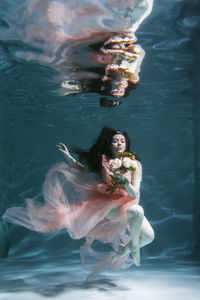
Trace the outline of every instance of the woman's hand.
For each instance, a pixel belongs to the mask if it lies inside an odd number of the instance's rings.
[[[135,187],[131,184],[124,174],[120,174],[116,173],[114,175],[115,181],[118,185],[119,184],[123,185],[128,193],[131,197],[136,198],[138,194],[138,192]]]
[[[69,150],[68,149],[66,145],[62,143],[59,143],[57,146],[60,151],[66,156],[70,156]]]
[[[79,162],[74,159],[70,154],[68,149],[66,145],[62,143],[59,143],[57,146],[59,150],[63,153],[68,162],[70,166],[75,168],[83,170],[84,168],[84,166]]]
[[[123,185],[130,183],[129,182],[125,175],[121,173],[114,173],[115,182],[120,184],[124,184]]]
[[[113,193],[115,189],[118,185],[124,186],[126,188],[127,185],[129,185],[129,182],[127,178],[122,173],[114,172],[113,171],[113,175],[110,175],[111,181],[110,185],[108,185],[108,187],[106,191],[111,192],[109,193]]]

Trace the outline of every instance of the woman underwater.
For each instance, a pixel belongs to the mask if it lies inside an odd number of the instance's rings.
[[[81,255],[83,260],[86,255],[89,254],[97,258],[101,267],[125,268],[134,263],[136,266],[140,266],[140,248],[152,242],[154,238],[154,232],[146,217],[145,219],[143,208],[139,205],[140,187],[142,175],[142,169],[140,161],[137,157],[130,153],[130,140],[126,132],[107,127],[104,127],[101,132],[95,143],[90,147],[89,151],[84,151],[78,148],[73,151],[78,154],[80,162],[74,159],[70,154],[67,147],[61,143],[56,147],[64,154],[68,164],[61,162],[51,168],[47,173],[43,187],[43,191],[44,203],[30,199],[26,199],[26,207],[15,207],[7,209],[3,217],[6,221],[20,225],[32,230],[46,233],[58,231],[65,228],[73,239],[85,238],[86,242],[81,248]],[[104,255],[92,248],[94,240],[109,244],[112,248],[109,254]],[[93,176],[95,172],[98,176]]]

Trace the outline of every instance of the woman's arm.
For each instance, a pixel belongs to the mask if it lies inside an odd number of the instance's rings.
[[[126,190],[131,197],[136,198],[138,195],[140,191],[140,186],[142,178],[142,167],[140,162],[138,160],[137,163],[137,167],[135,172],[131,183],[129,182],[127,182],[124,186]]]
[[[68,149],[65,144],[61,143],[60,142],[57,146],[59,150],[63,153],[68,162],[71,167],[83,170],[84,168],[84,166],[79,162],[74,159],[70,154],[68,150]]]

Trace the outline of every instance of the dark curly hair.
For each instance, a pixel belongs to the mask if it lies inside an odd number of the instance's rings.
[[[113,158],[113,154],[111,149],[111,145],[113,136],[117,134],[121,134],[125,137],[126,143],[126,151],[130,153],[130,140],[128,136],[127,132],[121,130],[117,130],[113,128],[105,126],[104,126],[99,135],[96,141],[90,148],[87,152],[79,148],[73,148],[73,151],[78,154],[80,161],[86,163],[90,171],[99,174],[101,173],[102,163],[102,154],[106,155],[109,159]],[[139,160],[138,156],[135,158]]]

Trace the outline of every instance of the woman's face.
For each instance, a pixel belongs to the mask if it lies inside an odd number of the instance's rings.
[[[121,134],[115,134],[112,138],[111,148],[113,155],[113,156],[118,157],[119,154],[126,151],[126,141],[125,137]]]

